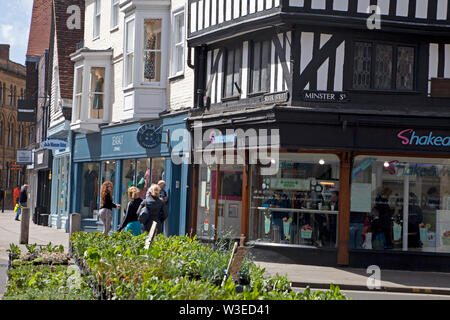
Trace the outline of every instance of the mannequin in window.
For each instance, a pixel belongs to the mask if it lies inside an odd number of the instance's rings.
[[[95,208],[96,201],[97,197],[97,191],[98,175],[96,171],[94,169],[94,165],[90,163],[88,165],[88,169],[85,173],[84,175],[84,179],[85,183],[84,184],[84,207],[88,207],[92,210],[96,209]]]
[[[156,79],[155,78],[155,52],[147,52],[145,60],[144,75],[145,79],[150,80]],[[155,34],[153,31],[154,26],[152,22],[146,22],[145,32],[146,36],[147,42],[145,45],[147,50],[152,50],[156,49],[156,41],[157,39]]]
[[[103,90],[104,80],[101,74],[97,69],[95,72],[96,81],[95,79],[95,90],[93,108],[94,110],[98,110],[103,109]]]

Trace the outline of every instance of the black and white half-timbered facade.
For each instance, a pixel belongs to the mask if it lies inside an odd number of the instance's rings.
[[[194,154],[203,152],[203,161],[194,166],[192,229],[199,237],[209,239],[229,229],[253,244],[256,255],[268,260],[333,265],[370,266],[449,271],[450,241],[450,0],[189,0],[187,25],[191,64],[195,71],[195,108],[187,121],[191,130],[203,132],[201,144],[194,141]],[[207,148],[219,144],[246,151],[242,162],[208,161]],[[241,132],[263,132],[264,140],[271,141],[253,146],[249,139],[239,142]],[[254,151],[270,144],[272,154],[270,162],[257,161]],[[278,169],[268,174],[261,173],[270,165]],[[273,141],[280,141],[276,149]]]

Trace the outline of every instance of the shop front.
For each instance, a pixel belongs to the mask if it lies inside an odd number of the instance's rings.
[[[124,216],[124,211],[129,201],[127,189],[134,185],[140,190],[139,197],[145,198],[147,191],[151,184],[165,180],[169,201],[169,217],[165,225],[165,234],[185,234],[186,206],[187,188],[181,188],[187,185],[188,173],[188,166],[183,164],[177,165],[172,162],[170,153],[176,141],[171,141],[170,133],[178,128],[185,128],[184,116],[178,116],[146,122],[121,125],[112,125],[103,127],[100,133],[92,134],[76,134],[74,139],[73,166],[74,193],[72,199],[71,212],[81,213],[82,223],[82,230],[89,231],[102,230],[102,223],[98,216],[100,205],[100,187],[106,181],[110,181],[114,184],[113,201],[121,204],[121,210],[113,210],[113,230],[117,230]]]
[[[333,266],[342,265],[363,268],[372,265],[393,269],[450,271],[450,129],[446,120],[352,115],[300,111],[285,107],[275,107],[269,110],[256,110],[248,113],[245,122],[241,117],[231,113],[219,120],[212,115],[192,117],[189,121],[194,135],[201,137],[201,143],[194,143],[194,153],[199,160],[194,168],[193,215],[190,228],[199,238],[210,241],[218,237],[245,238],[257,258],[265,261]],[[258,144],[251,143],[251,132],[256,132]],[[275,136],[279,144],[267,143]]]

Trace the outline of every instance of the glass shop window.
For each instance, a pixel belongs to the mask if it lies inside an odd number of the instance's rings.
[[[160,82],[161,72],[161,65],[162,53],[161,48],[162,26],[162,19],[145,19],[144,24],[144,81],[149,82]]]
[[[249,224],[250,228],[250,240],[261,242],[311,246],[319,247],[335,248],[337,241],[337,224],[339,211],[339,173],[340,169],[338,156],[325,154],[280,154],[280,161],[272,160],[278,169],[274,175],[265,175],[261,173],[264,167],[260,165],[252,165],[250,220]]]
[[[122,178],[121,201],[121,208],[124,210],[121,210],[122,213],[121,222],[124,214],[127,207],[128,203],[131,199],[128,198],[128,188],[132,186],[136,186],[135,177],[136,160],[123,160],[122,165]]]
[[[81,214],[82,218],[94,218],[94,214],[97,215],[98,205],[97,201],[98,199],[99,185],[99,181],[100,163],[82,163],[81,201]]]
[[[136,185],[137,187],[140,191],[139,196],[141,199],[145,199],[147,191],[150,186],[150,161],[149,157],[144,159],[138,159],[136,162]]]
[[[116,161],[109,160],[107,161],[103,161],[101,164],[101,184],[102,184],[107,181],[109,181],[113,183],[114,186],[115,182],[115,175],[116,165]]]
[[[446,159],[410,158],[370,156],[360,156],[355,159],[353,172],[351,200],[350,235],[350,248],[373,250],[400,250],[437,252],[450,252],[450,160]]]

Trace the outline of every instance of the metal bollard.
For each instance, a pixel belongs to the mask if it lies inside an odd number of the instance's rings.
[[[30,208],[28,207],[25,207],[21,208],[21,223],[20,240],[20,244],[28,244],[29,234],[30,214]]]

